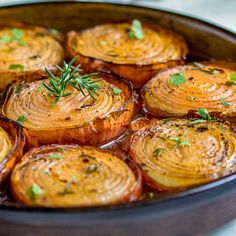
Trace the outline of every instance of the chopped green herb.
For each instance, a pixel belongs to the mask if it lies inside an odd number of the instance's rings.
[[[230,80],[226,82],[226,85],[230,86],[235,85],[236,85],[236,73],[233,73],[232,75],[231,73]]]
[[[204,65],[198,62],[193,62],[193,65],[199,69],[201,69],[205,67]]]
[[[9,43],[11,40],[9,36],[5,35],[3,35],[0,39],[0,43]]]
[[[236,81],[236,73],[233,73],[232,75],[231,73],[230,80],[235,81]]]
[[[181,73],[177,73],[170,76],[170,83],[176,86],[178,86],[186,82],[185,76]]]
[[[211,121],[212,119],[207,110],[208,109],[202,108],[198,108],[196,112],[196,114],[208,121]]]
[[[21,64],[11,64],[9,67],[10,70],[14,70],[19,69],[20,71],[24,71],[24,66]]]
[[[200,69],[200,71],[210,74],[215,75],[213,74],[218,74],[219,72],[219,70],[214,68],[215,69],[207,69],[209,70],[204,69]]]
[[[192,121],[188,124],[192,125],[191,124],[203,123],[207,121],[212,121],[212,119],[207,110],[208,109],[203,108],[199,108],[196,110],[196,114],[203,118],[204,119],[199,119]]]
[[[62,155],[58,154],[51,154],[47,157],[50,159],[61,159],[64,157]]]
[[[41,92],[42,91],[46,88],[42,85],[41,86],[37,88],[37,91]]]
[[[27,117],[23,115],[21,115],[17,118],[16,122],[20,123],[21,124],[27,120]]]
[[[122,93],[122,90],[118,89],[119,88],[112,87],[113,92],[114,94],[118,94]]]
[[[211,74],[217,74],[222,70],[220,70],[216,68],[204,69],[205,67],[206,66],[202,64],[197,62],[194,62],[193,65],[199,70],[206,73]]]
[[[199,119],[192,121],[188,124],[194,124],[203,123],[207,121],[203,119],[202,119]]]
[[[185,140],[182,140],[178,137],[174,137],[170,138],[171,141],[175,141],[176,143],[176,147],[179,148],[181,146],[190,146],[189,142]]]
[[[43,190],[36,184],[34,184],[30,187],[29,187],[27,191],[30,196],[32,200],[36,200],[37,196],[41,195],[43,194]]]
[[[19,41],[17,40],[21,39],[24,35],[24,33],[21,29],[15,28],[13,28],[11,31],[13,40]]]
[[[165,152],[165,149],[163,148],[158,148],[156,149],[155,149],[153,153],[155,157],[159,157],[164,150]]]
[[[224,106],[229,106],[230,105],[229,102],[227,102],[224,98],[220,98],[221,104]]]
[[[86,172],[89,173],[96,172],[98,168],[99,167],[95,164],[90,164],[92,165],[88,165],[85,169]]]
[[[141,22],[138,20],[136,19],[132,21],[132,24],[130,29],[129,34],[130,39],[143,39],[144,37],[144,33],[143,31]]]
[[[229,86],[236,85],[236,82],[232,81],[227,81],[226,84],[227,85]]]
[[[190,100],[191,99],[193,101],[197,99],[197,97],[195,96],[191,96]]]
[[[221,124],[219,124],[219,128],[221,129],[221,132],[224,132],[225,130],[224,126]]]
[[[0,39],[0,43],[10,43],[14,41],[17,41],[20,46],[24,46],[28,44],[27,43],[22,41],[23,40],[21,40],[24,35],[24,33],[21,29],[15,28],[14,27],[11,31],[11,37],[10,37],[7,35],[3,35]]]
[[[57,35],[61,33],[56,29],[52,28],[48,30],[49,32],[50,33],[54,35]]]

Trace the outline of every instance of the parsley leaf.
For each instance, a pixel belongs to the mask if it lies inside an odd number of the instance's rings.
[[[144,35],[141,22],[138,20],[136,19],[132,21],[132,24],[130,29],[129,34],[130,39],[143,39],[144,37]]]
[[[220,98],[221,104],[224,106],[229,106],[230,105],[229,102],[227,102],[224,98]]]
[[[47,157],[50,159],[61,159],[64,157],[62,155],[58,154],[52,154]]]
[[[121,90],[117,88],[113,87],[112,89],[114,94],[118,94],[122,93],[122,90]]]
[[[45,88],[43,84],[41,86],[37,88],[37,91],[41,92],[41,90],[42,92]]]
[[[24,35],[24,34],[22,30],[17,28],[13,28],[11,31],[13,40],[19,41],[17,40],[21,39]]]
[[[174,137],[170,138],[171,141],[175,141],[176,143],[176,147],[179,148],[181,146],[190,146],[189,142],[185,140],[182,140],[178,137]]]
[[[192,121],[188,124],[192,124],[203,123],[207,121],[203,119],[202,119],[199,119]]]
[[[5,35],[3,35],[0,39],[0,43],[9,43],[11,40],[9,36]]]
[[[203,123],[208,121],[212,121],[212,118],[209,114],[207,110],[208,109],[203,108],[199,108],[196,110],[196,114],[203,118],[204,119],[199,119],[192,121],[188,124],[192,125],[191,124]]]
[[[10,70],[14,70],[19,69],[20,71],[24,71],[24,66],[20,64],[11,64],[9,67]]]
[[[33,184],[32,186],[28,188],[27,192],[29,193],[32,200],[36,200],[37,196],[41,195],[42,193],[43,195],[43,191],[37,184]]]
[[[235,85],[236,85],[236,73],[234,73],[230,75],[230,80],[228,81],[226,81],[226,85],[230,86]]]
[[[27,120],[27,117],[23,115],[19,115],[19,116],[16,121],[17,122],[21,124]]]
[[[202,108],[198,108],[196,112],[196,114],[208,121],[211,121],[212,119],[207,110],[208,109]]]
[[[185,76],[181,73],[177,73],[170,76],[170,83],[174,85],[178,86],[186,82]]]

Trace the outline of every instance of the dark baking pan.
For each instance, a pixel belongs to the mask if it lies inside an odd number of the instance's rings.
[[[114,236],[149,235],[194,235],[208,232],[217,227],[236,217],[236,174],[218,181],[179,194],[164,195],[157,199],[148,200],[117,206],[76,209],[35,209],[11,205],[0,206],[0,235],[37,235],[43,236],[54,235],[60,235],[103,236],[110,235]],[[182,34],[186,39],[190,47],[191,57],[196,58],[230,60],[236,60],[236,35],[226,30],[199,20],[173,13],[141,7],[116,4],[92,3],[67,2],[39,3],[0,7],[0,19],[22,21],[43,26],[57,28],[63,31],[85,28],[99,23],[111,21],[118,21],[136,18],[165,26]]]

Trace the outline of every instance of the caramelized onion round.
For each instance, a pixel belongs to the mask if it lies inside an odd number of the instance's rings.
[[[118,23],[114,24],[104,24],[93,27],[80,32],[71,31],[68,35],[67,48],[70,57],[78,56],[77,63],[82,65],[83,68],[89,71],[102,68],[110,70],[115,73],[132,81],[135,87],[140,87],[145,84],[147,80],[154,76],[157,71],[161,69],[174,66],[178,64],[182,64],[188,50],[183,38],[175,33],[158,26],[154,26],[143,24],[143,30],[145,35],[143,39],[130,39],[128,33],[131,26],[129,23]]]
[[[128,125],[133,113],[134,101],[134,95],[129,83],[123,80],[117,80],[114,76],[106,74],[100,73],[93,79],[102,78],[98,84],[102,87],[96,91],[99,93],[94,99],[86,93],[86,97],[78,90],[70,86],[67,89],[65,93],[72,93],[65,97],[61,98],[57,104],[53,104],[55,96],[48,96],[48,90],[46,89],[39,91],[42,81],[36,81],[29,83],[13,86],[9,91],[3,106],[3,113],[9,118],[16,120],[20,116],[24,115],[27,120],[22,123],[28,140],[28,146],[35,146],[47,144],[67,144],[74,143],[92,145],[99,145],[107,142],[117,137],[123,133]]]
[[[236,155],[236,136],[229,126],[215,122],[209,122],[194,124],[190,124],[191,120],[183,119],[165,121],[158,121],[154,124],[146,126],[134,133],[131,139],[130,154],[133,159],[142,169],[144,180],[147,184],[156,189],[166,191],[176,191],[188,189],[199,185],[213,181],[230,174],[236,172],[236,165],[235,161]]]
[[[46,76],[45,71],[45,67],[49,67],[55,64],[61,64],[64,58],[64,51],[62,47],[56,38],[51,35],[46,29],[38,27],[32,26],[28,26],[21,24],[14,24],[4,25],[0,24],[0,78],[0,89],[2,89],[10,82],[14,80],[19,80],[30,81],[41,78],[42,76]],[[12,36],[15,34],[16,39]]]
[[[16,162],[22,157],[23,153],[23,146],[24,148],[25,139],[22,128],[19,125],[13,121],[4,118],[0,118],[0,186],[2,186],[6,178],[10,172],[13,168]]]
[[[32,150],[25,154],[21,162],[16,165],[11,177],[11,189],[15,199],[27,205],[34,206],[61,207],[74,207],[93,206],[122,203],[136,200],[139,196],[141,192],[141,171],[134,165],[130,168],[126,163],[110,152],[91,147],[84,147],[64,145],[53,145],[51,146],[43,146]],[[31,186],[36,186],[40,191],[35,191]]]
[[[167,70],[159,74],[152,79],[142,88],[143,111],[158,117],[184,116],[191,110],[195,110],[199,108],[205,108],[210,112],[216,112],[220,115],[225,116],[236,116],[236,85],[231,86],[227,84],[229,81],[233,82],[230,77],[236,73],[236,72],[232,70],[220,67],[219,65],[205,65],[204,68],[199,68],[194,65],[190,65],[186,66],[182,66],[172,69]],[[177,74],[184,76],[185,82],[179,85],[176,85],[171,82],[174,74],[175,76]]]

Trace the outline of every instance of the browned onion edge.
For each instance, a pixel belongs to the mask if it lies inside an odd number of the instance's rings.
[[[145,97],[145,93],[146,83],[142,88],[140,92],[142,103],[141,113],[145,116],[149,118],[157,118],[161,119],[166,118],[187,118],[195,117],[193,118],[200,118],[197,115],[195,110],[189,110],[188,113],[181,116],[170,114],[168,112],[160,110],[159,108],[154,108],[155,112],[150,111],[147,104]],[[233,70],[233,68],[236,72],[236,64],[234,68],[232,63],[225,61],[205,61],[201,62],[198,62],[204,65],[211,66],[215,66],[224,69],[229,69]],[[225,115],[221,113],[223,112],[210,112],[208,113],[216,119],[219,119],[223,121],[228,120],[234,123],[236,115],[236,111],[231,113],[231,115]],[[161,77],[162,73],[164,73],[169,70],[172,70],[186,68],[192,66],[192,63],[189,63],[189,64],[177,66],[178,67],[164,69],[157,73],[157,75],[153,78],[157,77]],[[221,63],[222,65],[219,64]]]
[[[166,31],[166,32],[176,36],[182,41],[182,55],[178,58],[174,60],[169,60],[161,62],[148,64],[149,65],[142,65],[130,63],[131,64],[118,64],[111,62],[107,62],[101,59],[97,59],[90,56],[84,56],[79,53],[78,53],[81,57],[88,58],[91,60],[94,60],[102,62],[108,64],[128,66],[134,66],[146,68],[153,67],[157,64],[163,64],[171,62],[185,61],[188,53],[189,52],[188,47],[186,41],[182,35],[168,28],[167,28],[160,26],[155,25],[151,23],[145,22],[143,22],[142,25],[149,28],[153,29],[155,31],[159,31],[157,30],[162,29]],[[75,30],[70,31],[67,33],[66,42],[66,48],[70,55],[71,55],[75,54],[72,52],[74,51],[70,46],[71,44],[70,39],[70,35],[73,34],[80,34],[87,30],[89,30],[89,28],[84,29],[79,31],[73,31]],[[117,21],[115,22],[107,22],[107,23],[108,24],[115,23],[113,24],[126,23],[131,23],[131,21]],[[100,25],[102,24],[98,24],[91,27],[92,28]],[[103,23],[103,24],[107,24],[105,23]]]
[[[1,188],[4,185],[7,178],[9,174],[12,170],[16,162],[18,162],[22,156],[25,143],[25,136],[22,127],[16,122],[12,120],[6,118],[0,117],[0,127],[1,127],[6,131],[10,138],[12,142],[13,146],[11,150],[0,164],[0,184]]]
[[[20,22],[14,21],[9,22],[2,20],[0,20],[0,28],[10,27],[14,28],[27,29],[37,29],[41,31],[43,33],[52,37],[58,42],[60,43],[64,50],[63,43],[64,45],[64,36],[63,34],[59,32],[58,35],[57,35],[50,33],[50,29],[49,29],[39,26],[32,25],[24,22]],[[32,69],[28,71],[18,71],[8,70],[0,72],[0,74],[7,74],[10,78],[10,76],[14,77],[17,76],[19,80],[23,80],[28,81],[37,80],[43,77],[47,78],[48,76],[44,69],[35,69],[37,70]],[[53,71],[51,72],[56,72],[56,70],[54,67],[50,67],[49,70]]]
[[[108,82],[112,83],[113,85],[115,80],[117,84],[122,84],[127,87],[127,89],[128,95],[125,95],[126,99],[126,101],[122,107],[122,108],[116,111],[114,111],[108,114],[108,116],[99,119],[99,118],[95,119],[92,123],[87,123],[82,126],[78,125],[73,127],[68,128],[58,129],[54,128],[50,129],[36,131],[23,127],[26,138],[26,147],[27,149],[33,147],[35,147],[35,145],[30,144],[29,139],[30,141],[31,132],[32,130],[33,136],[38,133],[40,135],[45,132],[58,131],[64,130],[69,132],[82,127],[86,127],[95,126],[101,124],[107,120],[116,120],[125,112],[130,112],[128,108],[131,106],[133,107],[137,101],[138,96],[136,92],[133,88],[133,86],[131,82],[123,78],[108,72],[98,71],[98,77],[100,74],[102,78]],[[10,84],[6,88],[4,92],[4,96],[3,98],[4,102],[2,106],[1,111],[2,116],[6,117],[4,110],[5,107],[11,95],[14,91],[15,86],[23,82],[15,81],[14,82]],[[100,145],[104,144],[113,140],[126,131],[123,127],[123,131],[119,133],[120,134],[115,137],[111,139],[109,139],[104,142],[100,142],[96,143],[90,142],[80,143],[78,144],[93,145]],[[132,111],[131,118],[132,118],[134,109],[132,107]],[[64,143],[62,144],[67,144],[72,143],[70,142],[68,143]],[[41,145],[47,145],[45,144],[38,144]],[[102,76],[104,74],[105,78]],[[110,80],[111,78],[112,82]]]
[[[140,169],[136,163],[134,161],[130,159],[125,159],[127,160],[121,160],[126,163],[131,170],[135,176],[136,180],[136,184],[134,190],[130,193],[125,195],[119,200],[115,203],[111,204],[105,204],[108,205],[116,205],[128,202],[132,202],[138,200],[142,192],[142,173]],[[65,145],[61,145],[54,144],[50,145],[45,145],[38,147],[30,149],[29,151],[25,153],[22,159],[23,160],[33,158],[33,156],[41,153],[45,153],[49,151],[55,151],[62,148],[70,149],[71,148],[77,148],[81,147],[87,149],[94,150],[94,149],[100,152],[107,153],[112,155],[120,159],[121,159],[118,155],[111,151],[98,148],[99,147],[86,146],[82,146],[75,144]],[[19,198],[14,190],[14,186],[12,184],[13,175],[11,175],[10,189],[13,197],[17,201],[23,204],[27,205],[27,202],[23,199]],[[44,206],[40,206],[40,208],[54,208],[53,206],[49,207]],[[85,208],[83,207],[89,208],[86,206],[80,206],[78,207],[72,207],[75,208]],[[30,207],[37,208],[38,208],[38,206],[32,206]],[[58,208],[64,208],[62,207],[55,207]],[[95,206],[90,206],[93,207],[97,207]]]
[[[132,159],[139,167],[142,171],[142,174],[144,181],[145,184],[158,191],[165,192],[171,192],[171,193],[183,191],[202,185],[219,180],[219,179],[214,180],[210,181],[200,184],[191,185],[191,187],[182,187],[184,188],[179,187],[175,187],[173,188],[162,185],[161,184],[154,181],[146,172],[142,170],[142,167],[140,162],[134,150],[133,152],[132,145],[132,141],[138,138],[134,136],[137,135],[135,134],[141,130],[141,129],[145,129],[153,126],[154,125],[160,125],[160,121],[161,122],[166,119],[162,119],[158,120],[154,118],[155,119],[149,119],[149,123],[148,121],[139,129],[134,131],[132,134],[130,141],[130,145],[129,154]],[[236,121],[232,122],[228,119],[222,118],[217,117],[217,113],[213,118],[214,118],[214,122],[216,122],[219,124],[225,124],[232,131],[236,132]],[[169,121],[173,121],[176,119],[180,119],[192,121],[200,117],[194,112],[196,111],[194,111],[182,118],[177,117],[173,117],[169,118],[172,119]],[[220,177],[222,178],[233,174],[235,173],[231,173],[230,174]]]

